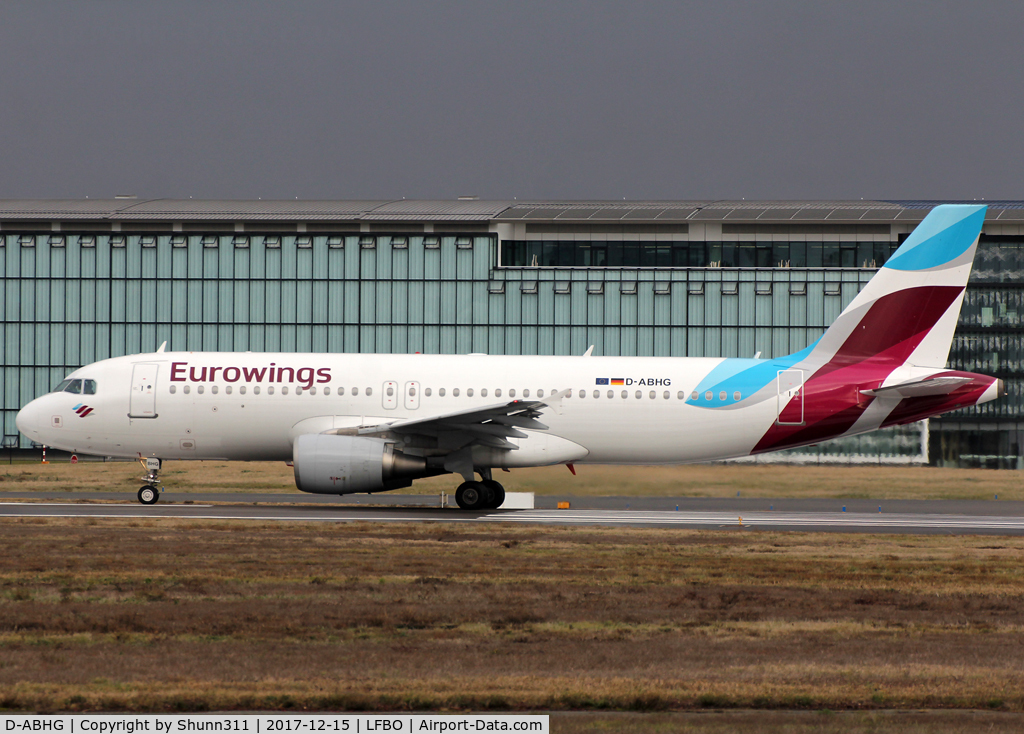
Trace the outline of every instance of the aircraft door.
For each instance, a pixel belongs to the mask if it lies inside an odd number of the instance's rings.
[[[406,382],[405,389],[405,408],[408,410],[415,410],[419,408],[420,394],[420,385],[417,381]]]
[[[804,425],[804,371],[799,369],[778,371],[778,392],[777,423],[781,425]]]
[[[158,417],[155,404],[156,382],[159,365],[151,363],[140,363],[133,366],[129,411],[129,417],[134,419],[143,418],[151,419]]]
[[[398,403],[398,394],[399,386],[397,382],[393,381],[388,381],[383,384],[382,397],[382,404],[385,409],[392,410],[396,408]]]

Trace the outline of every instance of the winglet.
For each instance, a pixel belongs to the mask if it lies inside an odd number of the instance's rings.
[[[592,355],[594,349],[594,345],[590,345],[586,352],[581,356],[588,357],[592,356]]]
[[[156,353],[162,353],[164,352],[167,345],[167,341],[165,340],[159,347],[156,351]]]
[[[535,403],[551,407],[557,415],[562,415],[562,407],[561,403],[564,398],[572,393],[572,388],[567,388],[551,395],[547,398],[536,400]]]

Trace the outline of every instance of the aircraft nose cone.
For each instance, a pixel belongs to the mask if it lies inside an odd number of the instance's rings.
[[[15,419],[16,427],[22,434],[31,439],[38,439],[43,426],[41,422],[42,416],[42,406],[40,406],[40,399],[35,399],[22,408],[17,414]]]

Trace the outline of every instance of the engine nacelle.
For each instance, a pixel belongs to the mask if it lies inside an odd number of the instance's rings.
[[[430,475],[425,459],[396,451],[393,444],[381,439],[327,434],[308,434],[297,437],[293,446],[294,475],[297,487],[304,492],[327,494],[342,494],[383,491],[409,486],[413,479]]]

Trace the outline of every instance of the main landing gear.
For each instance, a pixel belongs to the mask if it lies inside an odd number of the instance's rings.
[[[461,509],[470,510],[498,509],[505,500],[505,490],[501,484],[488,477],[480,481],[467,481],[458,487],[455,497],[456,502]]]
[[[139,489],[137,496],[140,503],[147,505],[152,505],[157,503],[159,499],[159,491],[158,486],[160,482],[158,475],[161,465],[161,460],[157,458],[148,458],[140,461],[146,469],[147,474],[141,478],[147,483]]]

